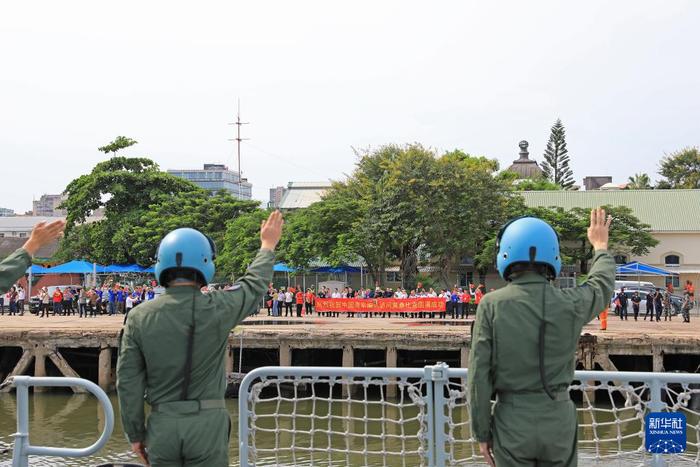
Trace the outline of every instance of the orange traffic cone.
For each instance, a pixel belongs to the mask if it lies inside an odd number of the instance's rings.
[[[609,309],[607,308],[599,315],[601,326],[601,330],[605,331],[607,329],[608,313]]]

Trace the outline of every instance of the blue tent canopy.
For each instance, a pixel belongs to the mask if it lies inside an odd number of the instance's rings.
[[[112,264],[104,268],[106,273],[139,273],[144,272],[142,268],[138,265],[134,264],[126,265]]]
[[[37,274],[68,274],[72,273],[77,274],[89,274],[93,272],[93,264],[86,261],[79,260],[75,260],[69,262],[52,267],[48,268],[43,268],[44,270]]]
[[[653,276],[670,276],[679,275],[679,273],[674,271],[663,269],[639,262],[633,262],[621,265],[618,265],[616,269],[616,275]]]
[[[49,269],[38,265],[32,265],[31,267],[27,269],[26,273],[29,273],[31,270],[31,274],[35,275],[46,274],[48,270]]]
[[[276,263],[273,267],[273,271],[276,272],[295,272],[298,270],[296,269],[288,266],[287,264],[280,262],[281,263]]]
[[[361,269],[356,267],[345,265],[340,266],[336,267],[325,266],[316,268],[311,270],[311,272],[316,273],[333,273],[337,274],[344,273],[360,273]]]
[[[135,264],[127,265],[120,265],[114,264],[107,266],[96,264],[81,260],[75,260],[48,268],[46,268],[36,265],[31,266],[27,271],[31,270],[32,275],[53,274],[91,274],[95,271],[97,274],[124,273],[154,273],[154,267],[145,268]]]

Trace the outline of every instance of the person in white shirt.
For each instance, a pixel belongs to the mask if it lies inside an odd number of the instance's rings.
[[[129,313],[134,306],[135,300],[133,294],[128,294],[125,300],[125,309],[124,324],[126,324],[127,318]]]
[[[18,286],[18,290],[17,291],[18,295],[17,300],[17,305],[20,312],[20,316],[21,316],[25,313],[24,312],[25,291],[22,286]]]
[[[293,293],[289,290],[287,290],[284,295],[285,297],[285,317],[289,316],[293,316],[292,310],[293,300]]]
[[[41,313],[40,317],[44,317],[48,318],[49,314],[49,308],[50,298],[48,293],[48,289],[46,287],[42,287],[39,295],[40,303],[40,307]],[[38,312],[36,316],[39,316]]]
[[[280,288],[279,292],[277,294],[277,315],[275,316],[281,316],[285,301],[285,293],[283,288]]]

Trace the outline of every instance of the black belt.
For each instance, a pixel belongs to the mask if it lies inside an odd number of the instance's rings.
[[[548,394],[543,391],[527,392],[498,392],[497,397],[499,402],[513,402],[517,401],[526,402],[535,402],[558,401],[565,401],[570,400],[569,390],[564,390],[562,391],[552,392],[552,399]]]
[[[165,414],[176,415],[194,414],[202,410],[217,409],[225,409],[225,401],[222,399],[213,399],[211,400],[183,400],[167,402],[152,405],[152,412]]]

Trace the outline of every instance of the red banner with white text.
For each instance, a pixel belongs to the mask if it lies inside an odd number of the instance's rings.
[[[399,299],[383,299],[329,298],[317,298],[315,301],[315,309],[319,312],[400,312],[444,312],[446,308],[446,302],[444,298],[434,298]]]

